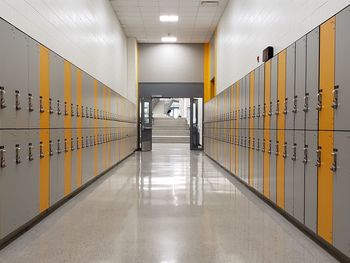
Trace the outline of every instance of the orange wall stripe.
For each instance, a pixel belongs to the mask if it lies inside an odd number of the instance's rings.
[[[277,170],[276,174],[277,176],[276,181],[277,179],[277,205],[283,209],[285,205],[285,160],[283,156],[284,147],[283,146],[285,142],[285,116],[281,111],[277,117],[277,128],[278,128],[277,132],[278,150],[279,153],[276,160]],[[280,112],[285,102],[286,94],[286,50],[285,50],[278,54],[278,97],[280,108]]]
[[[205,43],[204,46],[204,103],[208,102],[212,97],[211,98],[211,94],[210,85],[211,85],[210,80],[210,43]]]
[[[49,207],[50,185],[50,161],[49,154],[50,126],[49,103],[50,94],[49,67],[49,50],[40,44],[39,49],[40,71],[40,80],[39,95],[43,98],[44,108],[44,112],[40,113],[40,130],[39,132],[40,142],[42,142],[44,157],[40,159],[40,163],[39,200],[39,208],[40,212],[45,211]]]

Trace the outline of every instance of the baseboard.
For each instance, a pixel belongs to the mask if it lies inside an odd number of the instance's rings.
[[[74,197],[91,185],[111,170],[135,153],[135,150],[118,162],[113,165],[78,188],[68,195],[50,207],[46,210],[35,217],[28,222],[23,225],[0,240],[0,250],[4,248],[26,232],[32,228],[45,218],[55,211],[57,209]]]
[[[247,188],[266,203],[280,214],[297,228],[317,244],[338,261],[343,263],[350,262],[350,258],[329,243],[321,237],[316,234],[289,214],[284,210],[277,206],[277,205],[267,198],[261,193],[241,179],[235,175],[215,160],[212,157],[205,153],[205,155],[233,177],[237,181]]]

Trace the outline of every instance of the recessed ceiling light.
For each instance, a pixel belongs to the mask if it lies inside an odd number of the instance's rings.
[[[178,22],[179,18],[177,15],[161,15],[160,17],[160,21],[163,22]]]
[[[168,37],[163,37],[161,38],[162,42],[167,43],[173,43],[177,41],[177,38],[176,37],[166,36]]]

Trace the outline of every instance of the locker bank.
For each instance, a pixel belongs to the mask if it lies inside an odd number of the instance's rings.
[[[311,0],[286,2],[230,0],[140,0],[10,1],[0,0],[0,262],[323,262],[350,262],[350,93],[350,0],[320,1]]]

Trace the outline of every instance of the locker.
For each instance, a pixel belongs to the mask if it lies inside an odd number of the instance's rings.
[[[294,211],[294,204],[293,206],[294,198],[294,191],[293,187],[294,183],[294,163],[293,159],[294,149],[294,113],[295,109],[293,108],[294,104],[295,88],[295,54],[296,50],[295,47],[295,43],[287,48],[286,80],[286,96],[284,112],[286,120],[286,147],[287,151],[285,157],[285,209],[289,214],[293,215]]]
[[[259,162],[258,158],[259,158],[258,144],[259,134],[259,120],[257,112],[258,108],[259,100],[260,78],[260,67],[256,69],[255,68],[254,75],[254,105],[253,105],[251,117],[253,122],[253,141],[251,147],[252,145],[253,157],[253,179],[254,177],[253,184],[254,188],[259,191],[260,180],[259,168],[258,166]]]
[[[231,92],[230,90],[230,169],[231,173],[235,174],[235,146],[234,144],[235,130],[234,114],[235,110],[235,87],[233,84],[230,88]]]
[[[235,174],[238,178],[239,176],[239,146],[238,141],[239,143],[240,133],[239,128],[240,128],[239,124],[240,116],[240,100],[239,102],[240,95],[240,91],[239,87],[240,85],[240,81],[236,82],[235,89],[236,90],[235,95],[236,106],[235,109],[236,113],[235,114],[235,128],[236,132],[235,141]]]
[[[278,57],[276,56],[272,59],[271,68],[271,98],[270,103],[269,110],[268,114],[270,115],[270,139],[268,143],[268,152],[270,156],[270,201],[276,202],[276,194],[277,189],[276,180],[276,149],[277,145],[276,138],[276,126],[277,122],[276,117],[277,107],[277,79],[278,69],[277,71],[278,63]]]
[[[40,128],[40,114],[39,107],[40,109],[39,100],[39,87],[40,83],[39,76],[40,78],[39,55],[39,47],[38,43],[34,40],[28,37],[28,61],[29,65],[28,70],[28,90],[27,94],[24,94],[24,98],[26,101],[23,106],[26,111],[28,111],[28,129],[36,128]]]
[[[249,115],[249,109],[250,89],[250,83],[249,74],[245,76],[245,93],[244,98],[245,102],[244,115],[244,127],[245,125],[244,134],[244,178],[245,182],[249,184],[249,178],[248,180],[249,174]]]
[[[265,82],[265,68],[263,64],[261,67],[260,65],[260,71],[259,92],[259,102],[257,111],[258,117],[259,127],[258,136],[259,134],[258,143],[258,153],[259,157],[258,164],[258,169],[260,181],[258,186],[259,192],[263,193],[264,177],[263,178],[264,172],[264,165],[263,167],[264,154],[262,151],[262,145],[264,137],[264,119],[262,114],[262,110],[264,106],[264,102],[265,96],[264,92]]]
[[[58,55],[51,51],[49,53],[50,83],[50,98],[43,98],[44,102],[49,100],[49,109],[47,109],[50,114],[50,127],[54,129],[60,128],[64,128],[64,121],[66,108],[66,104],[70,102],[65,101],[64,90],[65,85],[64,60]]]
[[[263,175],[263,188],[264,196],[270,199],[270,155],[268,151],[268,144],[270,140],[270,117],[268,113],[269,106],[271,98],[271,60],[265,63],[264,96],[264,104],[262,110],[264,132],[261,150],[263,154],[263,166],[264,170]]]
[[[50,162],[50,205],[53,205],[64,197],[65,170],[64,169],[65,164],[64,161],[64,156],[65,152],[64,145],[64,133],[63,129],[57,129],[50,132],[50,143],[51,141],[50,150],[51,154],[49,154]]]
[[[1,145],[6,152],[2,153],[4,159],[2,163],[2,167],[0,171],[0,218],[0,230],[1,238],[3,238],[34,217],[39,212],[39,200],[38,196],[39,190],[39,177],[37,172],[39,167],[39,163],[38,152],[36,148],[31,148],[32,154],[31,162],[27,157],[29,147],[28,143],[34,139],[33,144],[38,142],[38,133],[24,130],[1,130]],[[29,171],[34,173],[28,173]]]
[[[2,20],[1,19],[0,24],[1,45],[0,52],[1,59],[0,64],[0,126],[2,128],[28,128],[28,112],[26,109],[26,101],[28,90],[28,38],[25,34],[18,30],[13,26]]]
[[[71,132],[70,146],[71,156],[71,191],[73,191],[77,189],[77,129],[72,129]]]
[[[317,99],[317,95],[319,87],[319,29],[318,27],[307,35],[307,49],[306,84],[306,88],[304,96],[304,106],[300,105],[305,113],[305,125],[306,131],[305,136],[304,155],[303,159],[305,159],[304,165],[305,173],[305,225],[309,228],[316,232],[317,220],[317,186],[318,182],[316,162],[316,154],[318,139],[317,133],[318,125]]]
[[[348,34],[348,28],[350,24],[350,7],[348,7],[336,15],[335,50],[335,84],[333,92],[333,99],[332,106],[334,110],[334,147],[332,155],[333,158],[331,168],[333,172],[333,243],[335,247],[342,251],[350,258],[350,209],[349,204],[350,196],[349,191],[350,181],[349,166],[348,168],[350,146],[349,119],[348,115],[350,111],[348,100],[350,95],[348,87],[350,82],[349,73],[349,60],[350,54],[349,49],[350,38]]]

